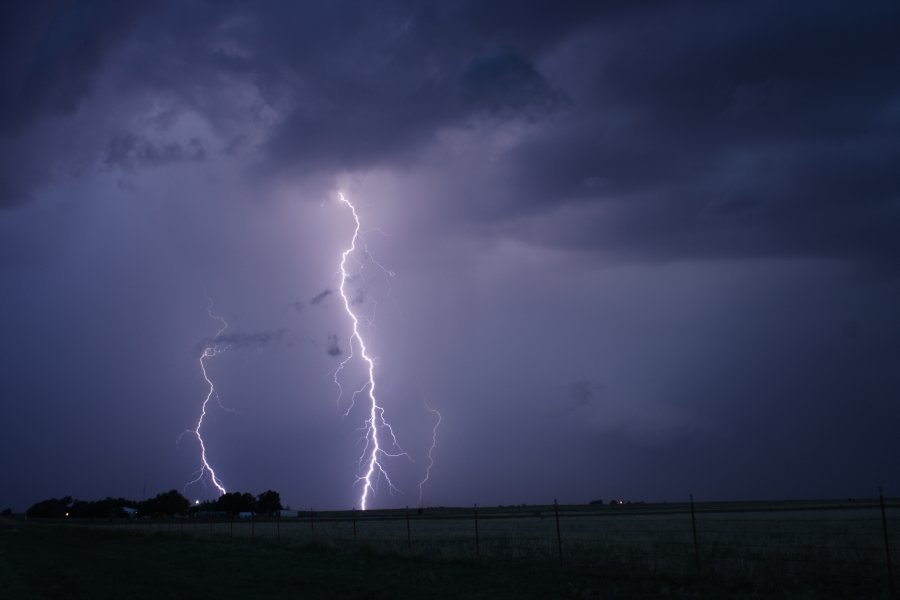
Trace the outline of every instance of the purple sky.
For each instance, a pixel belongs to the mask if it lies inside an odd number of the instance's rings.
[[[514,1],[368,2],[117,2],[99,1],[4,3],[0,11],[0,332],[0,506],[20,510],[49,496],[136,498],[185,485],[199,466],[199,446],[182,431],[194,427],[206,390],[197,359],[218,325],[206,315],[207,292],[228,324],[229,351],[207,362],[227,412],[213,404],[204,426],[210,460],[228,489],[255,493],[275,488],[292,507],[345,508],[356,506],[361,407],[343,416],[331,374],[349,348],[350,324],[337,292],[339,259],[353,232],[352,217],[336,198],[340,189],[357,205],[369,251],[393,276],[359,256],[355,309],[376,319],[364,333],[377,362],[379,396],[408,458],[386,461],[398,493],[381,484],[370,507],[416,505],[434,421],[426,402],[443,413],[425,504],[584,502],[615,497],[649,500],[851,497],[900,492],[900,21],[896,2],[574,2]],[[342,375],[350,388],[362,381],[362,363],[353,360]],[[194,485],[189,498],[214,498],[213,486]]]

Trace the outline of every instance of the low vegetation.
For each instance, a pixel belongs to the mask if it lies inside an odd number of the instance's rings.
[[[599,597],[738,598],[888,598],[884,526],[877,502],[840,502],[699,504],[693,520],[688,504],[493,507],[414,510],[303,512],[292,518],[227,516],[210,510],[172,518],[22,520],[5,518],[0,540],[0,598],[80,597],[58,593],[42,570],[53,564],[54,577],[72,580],[73,589],[93,589],[82,582],[108,579],[121,596],[144,598],[159,583],[179,597],[276,597],[383,598],[595,598]],[[898,554],[900,507],[890,502],[885,511],[895,558]],[[105,597],[85,592],[81,597]]]
[[[234,492],[224,494],[215,500],[193,505],[179,492],[173,489],[142,501],[138,501],[121,498],[108,498],[96,501],[87,501],[74,499],[70,496],[49,499],[37,502],[26,511],[27,518],[58,518],[89,519],[123,517],[168,517],[215,512],[231,515],[247,512],[253,512],[261,514],[272,514],[282,508],[280,494],[272,490],[268,490],[256,496],[248,493]]]
[[[449,561],[405,557],[391,553],[379,553],[366,544],[352,551],[340,551],[323,544],[288,546],[259,541],[226,543],[158,533],[147,535],[127,531],[90,529],[20,521],[0,525],[0,597],[5,600],[78,599],[104,599],[215,598],[219,600],[255,598],[396,599],[400,598],[459,599],[494,599],[633,597],[654,596],[664,586],[670,598],[697,598],[695,586],[690,580],[645,581],[600,579],[588,570],[564,569],[553,563],[520,564],[469,560]]]

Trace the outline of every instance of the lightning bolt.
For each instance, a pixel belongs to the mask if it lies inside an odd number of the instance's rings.
[[[429,463],[424,477],[419,484],[419,493],[418,506],[423,507],[423,496],[424,486],[428,481],[430,477],[430,471],[434,464],[433,456],[433,452],[436,446],[437,438],[437,431],[441,423],[442,417],[441,413],[437,410],[433,409],[426,401],[425,406],[429,412],[436,415],[437,419],[433,427],[432,434],[432,442],[427,455]]]
[[[367,368],[367,379],[361,388],[354,392],[351,404],[345,413],[346,416],[353,409],[357,396],[364,393],[368,400],[368,416],[363,426],[365,443],[359,462],[361,473],[357,476],[356,483],[363,485],[359,501],[360,510],[366,510],[369,497],[375,493],[375,485],[379,477],[383,477],[391,490],[397,490],[382,462],[384,458],[404,456],[409,457],[400,447],[389,423],[385,420],[383,407],[379,405],[376,396],[375,361],[369,354],[365,341],[360,332],[360,321],[365,319],[367,326],[372,326],[372,319],[356,314],[351,307],[351,301],[347,291],[347,283],[351,276],[346,268],[348,260],[358,249],[360,243],[366,255],[373,263],[379,266],[371,257],[365,247],[365,242],[360,240],[361,223],[356,208],[343,194],[339,193],[339,200],[349,208],[354,219],[355,227],[350,246],[341,254],[339,292],[343,300],[344,308],[352,323],[352,331],[349,354],[340,364],[334,372],[334,380],[343,393],[339,381],[339,374],[349,361],[354,358],[354,342],[359,348],[360,355]],[[386,432],[392,445],[399,452],[390,452],[384,447],[381,435]]]
[[[218,477],[207,459],[206,446],[201,431],[210,400],[215,396],[217,402],[224,410],[215,387],[206,370],[206,359],[214,357],[228,350],[228,345],[222,346],[215,342],[229,326],[226,320],[213,312],[213,302],[208,297],[207,313],[211,319],[218,321],[221,325],[211,343],[204,348],[199,359],[200,368],[204,379],[209,387],[208,392],[201,406],[201,414],[194,429],[185,431],[182,435],[193,434],[198,441],[201,451],[201,466],[197,473],[197,477],[183,486],[183,492],[188,487],[203,480],[204,475],[208,472],[210,480],[222,495],[227,493],[223,483]]]

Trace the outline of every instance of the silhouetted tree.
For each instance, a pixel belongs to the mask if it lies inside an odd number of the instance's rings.
[[[253,512],[256,504],[256,500],[250,493],[231,492],[221,496],[215,504],[218,509],[233,515],[242,512]]]
[[[190,502],[179,492],[173,489],[167,492],[159,494],[153,498],[139,503],[138,508],[141,515],[151,515],[164,516],[180,514],[186,514],[190,506]]]
[[[0,512],[0,516],[5,517],[11,517],[13,513],[11,508],[7,508]]]
[[[71,517],[82,518],[109,518],[126,516],[122,508],[126,506],[137,506],[136,502],[128,500],[124,498],[117,498],[107,497],[106,499],[95,501],[87,501],[75,500],[69,511]]]
[[[72,502],[72,497],[68,496],[59,499],[54,498],[34,503],[26,512],[27,518],[59,518],[65,516]]]
[[[256,503],[256,512],[263,514],[273,514],[282,508],[280,495],[277,491],[269,490],[258,495]]]

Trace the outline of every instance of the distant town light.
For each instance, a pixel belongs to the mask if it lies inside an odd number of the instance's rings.
[[[200,504],[200,500],[198,499],[195,500],[195,505],[199,505]]]

